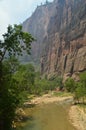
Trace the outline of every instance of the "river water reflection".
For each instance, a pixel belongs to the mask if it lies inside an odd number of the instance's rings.
[[[66,109],[68,109],[68,107],[63,104],[51,103],[49,104],[45,104],[40,106],[36,106],[33,110],[27,111],[31,113],[30,118],[27,123],[25,127],[21,129],[18,130],[75,130],[75,129],[70,123],[68,119],[68,113]]]

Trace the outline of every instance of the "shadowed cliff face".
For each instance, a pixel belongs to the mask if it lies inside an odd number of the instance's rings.
[[[32,35],[36,37],[37,41],[32,44],[32,56],[34,61],[41,61],[41,73],[44,74],[48,75],[48,77],[49,77],[55,74],[58,75],[63,75],[65,79],[70,76],[71,76],[75,78],[78,72],[81,72],[86,70],[86,0],[56,0],[52,3],[49,3],[46,5],[39,6],[30,18],[26,20],[23,24],[23,27],[24,31],[31,32]]]

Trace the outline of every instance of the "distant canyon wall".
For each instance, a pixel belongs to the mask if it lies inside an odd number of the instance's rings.
[[[76,75],[80,72],[82,72],[86,70],[86,0],[54,0],[54,2],[39,6],[37,8],[30,18],[26,20],[23,24],[23,30],[31,33],[37,40],[36,42],[32,43],[32,48],[31,53],[32,51],[32,57],[33,61],[38,63],[38,65],[41,61],[41,71],[42,75],[46,75],[49,77],[51,77],[53,75],[62,75],[64,78],[65,79],[70,76],[73,76],[71,77],[76,78]]]

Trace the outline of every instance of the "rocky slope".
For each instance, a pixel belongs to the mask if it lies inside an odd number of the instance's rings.
[[[23,24],[23,30],[29,32],[35,37],[36,37],[37,41],[32,44],[32,51],[31,49],[33,61],[39,63],[41,60],[41,73],[50,77],[53,75],[63,75],[65,79],[70,76],[74,77],[75,78],[78,73],[86,70],[86,0],[54,0],[54,2],[45,4],[45,5],[38,6],[36,10],[29,19],[26,20]]]

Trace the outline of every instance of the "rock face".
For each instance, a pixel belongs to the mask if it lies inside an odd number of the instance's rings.
[[[86,70],[86,0],[54,0],[54,2],[39,6],[30,18],[26,20],[23,24],[23,27],[24,31],[30,32],[31,34],[37,38],[37,41],[32,44],[32,56],[34,61],[41,61],[41,73],[50,77],[53,75],[62,75],[64,78],[65,79],[70,76],[74,77],[75,78],[78,73]]]
[[[54,7],[55,5],[53,3],[47,3],[45,4],[37,7],[37,8],[30,18],[27,19],[23,24],[23,30],[27,32],[30,32],[35,38],[36,40],[37,41],[32,43],[32,47],[31,54],[32,54],[30,58],[30,59],[34,61],[35,63],[40,64],[40,60],[42,53],[42,51],[45,45],[43,44],[46,44],[46,38],[48,37],[48,33],[47,31],[50,19],[54,14],[55,13],[54,10],[55,12]],[[53,4],[53,6],[51,5]]]

